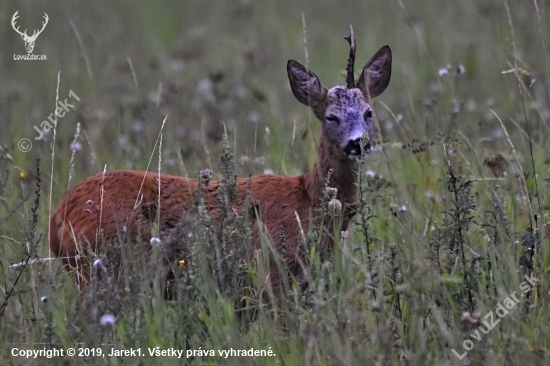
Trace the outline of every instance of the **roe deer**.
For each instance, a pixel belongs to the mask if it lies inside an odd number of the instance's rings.
[[[264,175],[237,179],[237,202],[244,202],[249,184],[251,198],[258,210],[260,219],[276,250],[281,250],[284,244],[286,254],[282,260],[291,275],[303,280],[302,266],[308,256],[300,251],[301,231],[307,232],[310,212],[320,204],[328,173],[331,169],[329,186],[337,189],[337,199],[342,203],[343,231],[352,217],[357,191],[356,182],[359,157],[371,148],[368,139],[372,134],[373,118],[370,101],[385,90],[390,80],[392,55],[389,46],[382,47],[365,66],[358,81],[354,81],[355,42],[351,26],[350,36],[344,38],[351,44],[347,69],[346,86],[336,86],[329,90],[321,84],[316,75],[294,60],[288,61],[287,72],[293,94],[301,103],[310,107],[322,125],[317,157],[312,172],[299,176]],[[152,237],[150,216],[143,206],[156,209],[156,205],[160,204],[154,223],[158,220],[160,237],[166,237],[180,222],[185,213],[193,209],[195,190],[202,189],[205,208],[218,226],[220,181],[213,181],[203,188],[197,180],[142,171],[118,170],[93,175],[78,184],[64,197],[51,218],[49,237],[51,251],[61,258],[67,268],[76,269],[84,287],[90,278],[90,265],[81,249],[98,253],[102,244],[115,240],[122,223],[127,222],[125,234],[136,242],[139,234],[146,244]],[[270,278],[273,294],[278,297],[283,295],[285,280],[275,264],[270,264]],[[253,228],[251,251],[261,246],[258,230]],[[326,236],[322,245],[332,245],[331,239]],[[186,246],[184,242],[177,245]]]

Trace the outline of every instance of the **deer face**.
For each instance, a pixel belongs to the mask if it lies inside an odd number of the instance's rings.
[[[322,122],[323,132],[332,150],[333,155],[343,158],[353,158],[361,156],[361,152],[367,152],[371,149],[368,140],[372,135],[373,117],[371,107],[364,99],[363,95],[359,89],[348,89],[344,87],[337,86],[328,91],[326,98],[327,102]],[[363,148],[361,145],[361,138],[364,142]]]
[[[32,53],[35,45],[36,37],[30,37],[25,35],[27,34],[23,34],[22,37],[25,43],[25,46],[27,53]]]
[[[361,156],[361,150],[367,152],[370,148],[369,140],[372,136],[373,114],[370,104],[371,100],[385,90],[389,82],[391,74],[391,52],[388,46],[382,47],[365,66],[356,84],[353,77],[353,63],[355,55],[355,44],[352,31],[349,40],[351,47],[348,71],[347,86],[337,86],[329,90],[321,84],[316,75],[297,62],[292,60],[288,62],[287,71],[292,91],[297,99],[302,103],[310,107],[321,122],[323,127],[323,133],[330,146],[333,156],[352,159]],[[360,146],[362,141],[366,142],[364,146]]]

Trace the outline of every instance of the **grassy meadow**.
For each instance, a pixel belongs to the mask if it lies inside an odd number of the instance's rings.
[[[550,133],[550,2],[498,0],[282,1],[221,0],[201,1],[1,1],[0,7],[0,365],[138,364],[143,365],[550,365],[550,228],[550,149],[545,142]],[[176,272],[173,300],[165,301],[157,251],[147,253],[122,245],[121,252],[128,271],[118,281],[111,276],[92,278],[91,291],[81,296],[74,273],[66,272],[48,250],[48,218],[68,189],[89,175],[105,170],[138,169],[196,178],[201,169],[210,168],[215,178],[264,174],[300,175],[313,168],[321,124],[291,93],[286,72],[286,61],[292,58],[308,66],[327,87],[345,83],[349,25],[353,25],[357,44],[356,75],[380,46],[390,45],[393,55],[392,79],[387,90],[373,102],[377,148],[360,164],[358,213],[346,232],[333,232],[337,244],[327,258],[317,250],[320,234],[314,219],[328,214],[328,204],[312,215],[313,224],[303,245],[309,250],[309,287],[302,292],[292,281],[283,307],[264,303],[258,293],[265,280],[270,238],[262,237],[263,249],[250,258],[245,253],[250,234],[246,223],[236,219],[214,239],[201,230],[210,218],[200,213],[194,218],[193,253]],[[26,55],[23,41],[10,24],[16,10],[21,30],[39,28],[46,12],[50,21],[37,39],[33,53],[48,56],[42,61],[14,60],[14,55]],[[29,358],[13,355],[14,350],[72,349],[83,348],[82,355]],[[233,243],[235,250],[224,260],[212,254],[212,243]],[[59,102],[70,104],[54,129],[44,128]],[[230,350],[271,352],[264,356],[234,356],[222,353]],[[141,355],[106,356],[113,350],[141,350]]]

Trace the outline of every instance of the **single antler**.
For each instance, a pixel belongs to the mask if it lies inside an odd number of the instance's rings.
[[[16,11],[12,18],[12,19],[11,23],[14,30],[22,36],[26,36],[26,30],[23,32],[19,31],[19,26],[16,27],[16,21],[19,16],[18,13],[18,11]]]
[[[34,30],[33,35],[29,38],[34,38],[35,40],[42,31],[43,31],[48,23],[49,19],[48,15],[45,13],[44,17],[45,21],[41,23],[43,24],[42,29],[38,30],[40,31]]]
[[[347,72],[346,83],[348,88],[355,88],[354,73],[354,64],[356,51],[356,47],[353,29],[350,23],[350,37],[344,37],[350,45],[350,50],[347,68]]]

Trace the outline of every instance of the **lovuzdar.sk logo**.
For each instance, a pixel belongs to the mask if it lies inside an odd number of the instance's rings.
[[[28,36],[26,28],[23,32],[19,30],[19,26],[16,24],[19,17],[18,10],[14,13],[11,22],[12,26],[15,31],[21,36],[24,41],[25,47],[27,54],[25,55],[18,55],[14,54],[14,60],[47,60],[47,56],[44,54],[40,55],[36,55],[32,53],[35,46],[36,40],[45,28],[48,23],[49,19],[48,15],[44,12],[42,27],[40,30],[36,29],[34,30],[32,35]]]

